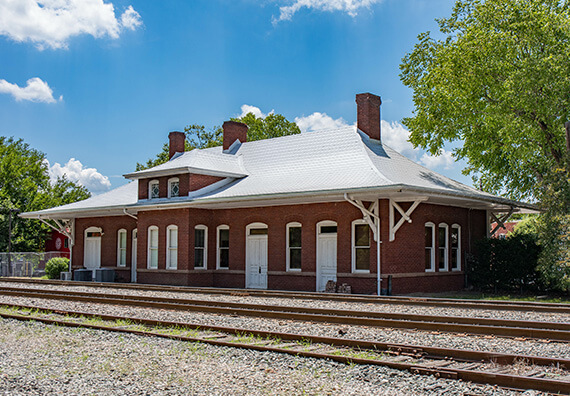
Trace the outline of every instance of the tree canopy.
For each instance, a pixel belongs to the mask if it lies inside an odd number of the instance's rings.
[[[301,133],[299,127],[293,122],[288,121],[283,115],[272,113],[264,117],[257,117],[253,113],[249,113],[244,116],[239,118],[231,118],[232,121],[237,121],[242,122],[248,125],[248,141],[253,141],[295,134]],[[188,151],[198,148],[198,149],[218,146],[222,146],[223,130],[219,125],[208,130],[202,125],[191,124],[185,127],[184,130],[186,137],[185,149]],[[159,165],[168,161],[169,153],[169,148],[168,143],[165,143],[161,151],[155,157],[150,159],[145,164],[137,163],[136,167],[136,171],[150,168]]]
[[[402,120],[411,132],[410,142],[435,154],[448,142],[459,141],[463,144],[454,151],[454,157],[467,160],[468,166],[464,172],[475,176],[484,190],[495,193],[502,192],[515,199],[532,199],[543,200],[555,188],[566,200],[559,209],[566,212],[570,210],[569,187],[570,133],[565,131],[565,122],[570,121],[570,2],[557,0],[458,0],[450,17],[438,20],[441,35],[436,39],[428,32],[421,34],[412,52],[406,55],[400,66],[402,82],[412,89],[415,108],[413,116]]]
[[[33,211],[44,209],[69,203],[88,198],[90,194],[86,188],[68,180],[64,177],[57,179],[54,183],[50,182],[47,164],[45,160],[45,154],[32,148],[21,139],[15,140],[14,138],[0,137],[0,251],[6,251],[8,244],[8,209],[17,209],[22,212]],[[35,220],[20,219],[12,213],[12,251],[35,251],[42,250],[49,228]]]

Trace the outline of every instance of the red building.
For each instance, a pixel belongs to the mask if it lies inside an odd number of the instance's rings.
[[[44,251],[49,252],[68,253],[70,252],[69,245],[69,238],[63,234],[53,229],[45,243],[45,247]]]
[[[224,123],[223,146],[184,152],[184,133],[170,132],[170,161],[153,168],[124,175],[131,183],[78,203],[26,214],[22,217],[57,221],[60,227],[69,227],[73,248],[73,268],[114,268],[120,281],[181,285],[323,291],[329,280],[350,284],[354,293],[376,293],[379,279],[384,290],[390,277],[393,293],[428,292],[461,289],[464,285],[465,257],[476,239],[487,237],[490,212],[498,214],[530,206],[485,193],[442,176],[413,162],[382,143],[380,125],[380,97],[368,93],[356,95],[358,126],[247,142],[247,125],[231,121]]]

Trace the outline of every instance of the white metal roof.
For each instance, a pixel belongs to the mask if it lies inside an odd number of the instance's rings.
[[[216,205],[210,207],[244,206],[243,202],[248,201],[248,206],[263,205],[262,200],[281,199],[280,203],[297,203],[314,201],[319,197],[335,195],[338,201],[344,192],[361,193],[377,197],[386,197],[389,193],[407,191],[414,194],[435,195],[452,205],[452,199],[464,200],[464,205],[468,206],[480,201],[487,205],[530,206],[485,193],[441,175],[414,162],[352,127],[319,131],[264,140],[248,142],[236,146],[232,153],[223,153],[221,147],[190,151],[173,157],[169,162],[150,169],[125,175],[133,179],[180,173],[223,174],[227,179],[216,186],[193,192],[191,196],[137,201],[138,190],[136,181],[103,194],[73,204],[26,214],[22,217],[48,217],[86,215],[116,208],[128,208],[136,211],[152,207]]]

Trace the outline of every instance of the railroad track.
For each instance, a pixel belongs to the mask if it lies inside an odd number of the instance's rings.
[[[310,300],[323,300],[362,303],[411,305],[455,308],[482,309],[512,311],[524,311],[562,313],[570,314],[570,304],[511,301],[477,300],[440,298],[392,296],[378,296],[338,294],[311,292],[302,292],[267,290],[241,289],[177,286],[119,283],[84,282],[18,278],[0,278],[0,282],[70,286],[78,286],[100,288],[108,288],[183,293],[194,293],[220,295],[230,295],[275,298],[303,299]]]
[[[425,375],[494,385],[516,389],[533,389],[553,393],[570,394],[570,359],[563,359],[430,347],[414,345],[395,344],[296,334],[249,330],[187,323],[153,320],[122,316],[102,315],[94,313],[63,310],[54,310],[29,306],[2,304],[0,308],[0,317],[74,327],[80,327],[197,342],[220,346],[244,348],[260,351],[278,352],[307,357],[329,359],[339,362],[368,365],[378,365]],[[525,375],[513,374],[516,370],[523,371]]]
[[[10,287],[0,289],[0,295],[106,304],[134,306],[151,308],[200,312],[303,321],[320,322],[361,326],[400,328],[455,333],[481,334],[508,337],[520,337],[544,339],[562,342],[570,342],[570,323],[477,318],[468,317],[423,315],[412,314],[299,307],[290,306],[255,304],[192,299],[175,299],[164,297],[137,296],[122,294],[112,294]]]

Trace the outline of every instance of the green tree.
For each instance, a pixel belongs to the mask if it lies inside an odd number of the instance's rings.
[[[477,174],[483,189],[495,193],[504,192],[513,199],[543,199],[554,179],[568,191],[569,179],[570,136],[565,133],[564,123],[570,120],[570,13],[570,2],[557,0],[458,0],[450,17],[438,20],[442,38],[434,39],[429,32],[420,34],[413,51],[405,56],[401,65],[401,78],[404,84],[412,89],[415,108],[413,116],[404,119],[404,123],[411,131],[411,142],[436,154],[446,142],[460,141],[463,145],[454,151],[454,157],[467,160],[468,166],[464,173]],[[567,211],[570,205],[567,200],[563,205]]]
[[[0,209],[0,251],[6,251],[8,244],[8,213],[7,209],[17,209],[23,212],[40,210],[69,203],[88,198],[90,194],[86,188],[70,181],[65,178],[60,178],[53,183],[50,182],[47,164],[45,160],[45,154],[32,148],[21,139],[15,140],[14,138],[0,137]],[[12,251],[37,251],[43,249],[45,239],[50,229],[39,221],[22,219],[12,214]]]
[[[248,141],[252,141],[265,139],[301,133],[299,127],[293,122],[288,121],[283,115],[272,113],[264,117],[256,117],[253,113],[249,113],[244,116],[239,118],[231,118],[232,121],[237,121],[242,122],[248,125]],[[184,130],[186,137],[185,149],[188,151],[198,148],[198,149],[221,146],[223,142],[223,129],[218,126],[208,130],[202,125],[191,124],[185,127]],[[161,151],[155,157],[150,159],[145,163],[137,163],[136,167],[136,171],[147,169],[159,165],[168,161],[169,153],[169,145],[165,143]]]
[[[538,263],[544,281],[554,288],[570,290],[570,102],[570,0],[458,0],[450,17],[438,20],[441,35],[436,39],[428,32],[419,35],[413,51],[405,56],[400,66],[402,83],[413,89],[414,115],[402,121],[411,131],[410,142],[435,154],[441,150],[445,143],[457,141],[463,143],[454,152],[455,158],[467,160],[468,165],[464,173],[473,175],[475,181],[486,191],[505,194],[514,199],[529,199],[539,201],[546,212],[537,225],[542,252]]]

